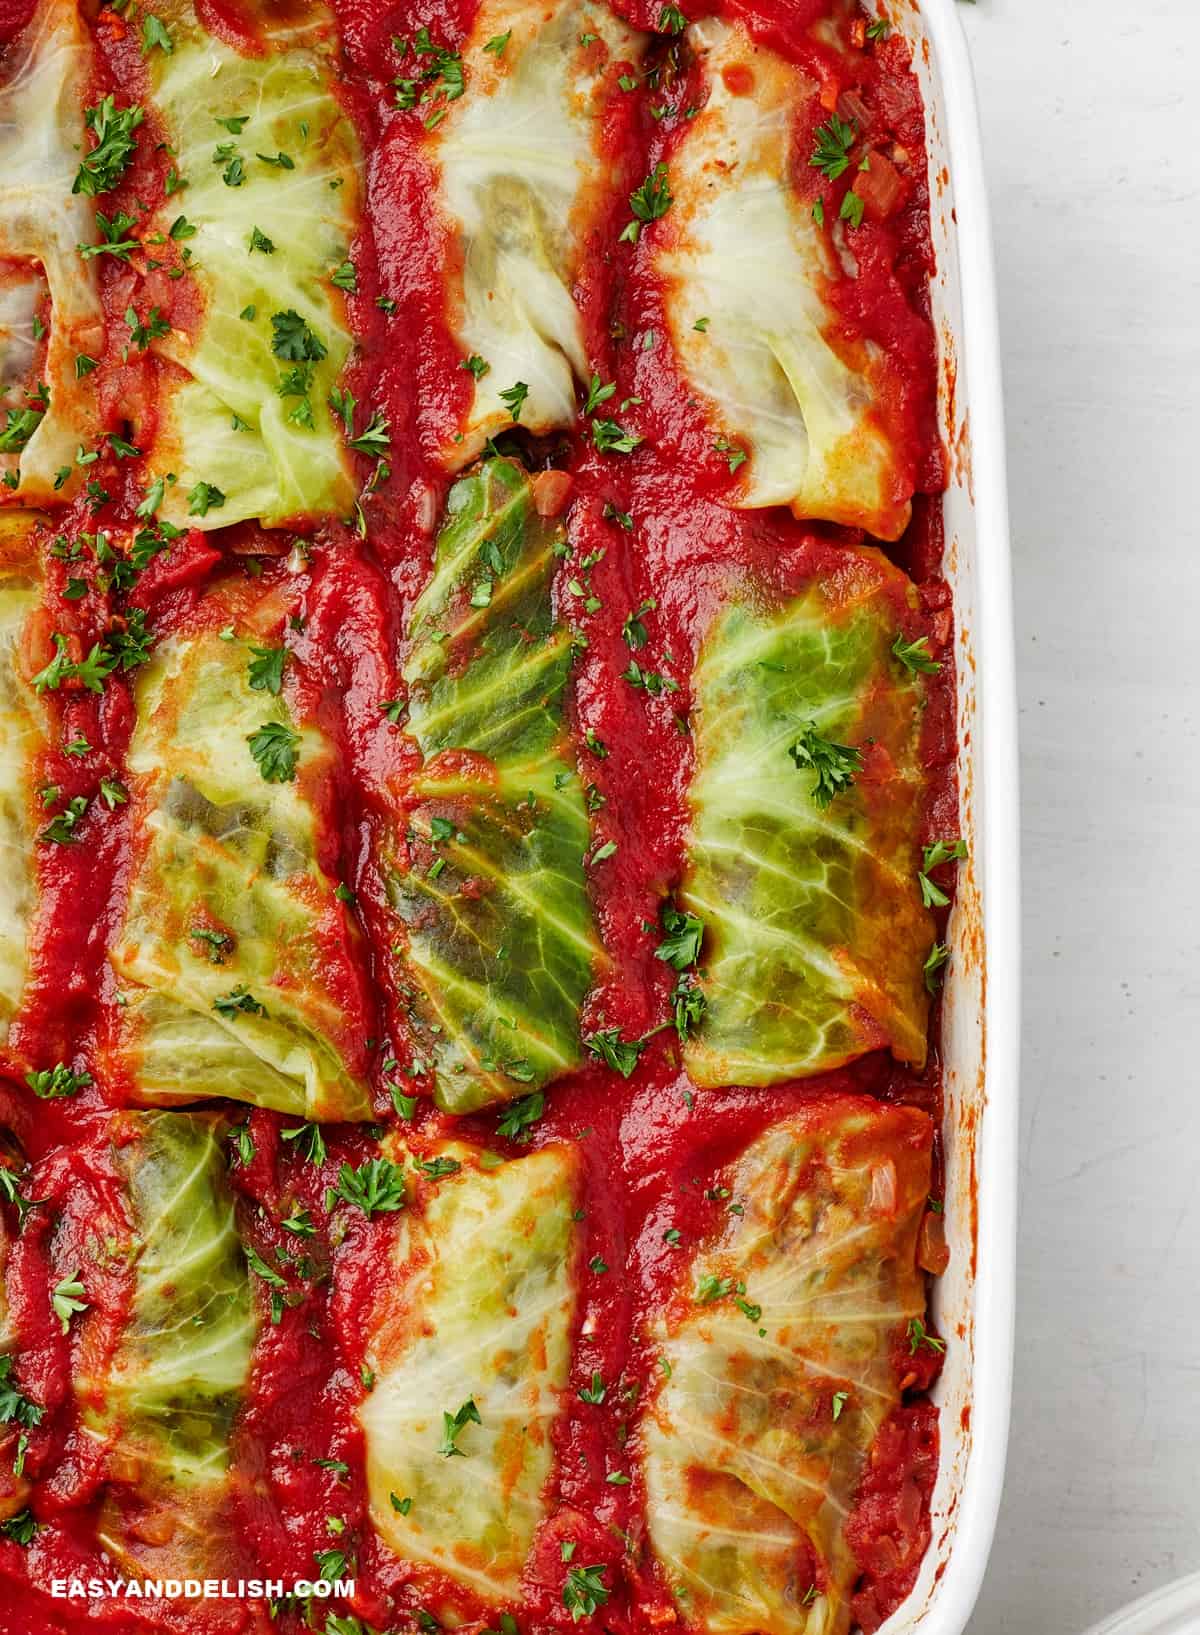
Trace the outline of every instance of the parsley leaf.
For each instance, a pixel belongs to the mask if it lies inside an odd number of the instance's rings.
[[[911,672],[933,674],[941,670],[941,662],[933,659],[929,649],[928,638],[923,636],[911,642],[906,642],[902,634],[897,635],[891,649],[892,654]]]
[[[698,961],[705,927],[703,920],[696,916],[667,904],[663,908],[661,917],[665,935],[656,950],[655,957],[669,964],[680,973]]]
[[[482,1421],[473,1398],[463,1403],[455,1414],[443,1411],[443,1436],[439,1451],[445,1457],[466,1456],[463,1450],[457,1446],[457,1438],[468,1424],[482,1425]]]
[[[526,383],[518,381],[510,388],[500,391],[499,397],[508,407],[514,423],[519,423],[521,412],[529,393],[529,387]]]
[[[630,1078],[635,1070],[641,1054],[646,1047],[647,1041],[643,1039],[628,1041],[621,1040],[619,1028],[614,1027],[596,1032],[583,1040],[589,1052],[625,1078]]]
[[[288,361],[304,361],[319,362],[326,357],[326,347],[301,316],[291,309],[271,315],[272,335],[272,350],[275,355]]]
[[[572,1567],[568,1572],[562,1594],[562,1603],[576,1622],[591,1616],[608,1601],[610,1593],[603,1583],[602,1575],[606,1569],[602,1563],[584,1567]]]
[[[861,751],[851,746],[841,745],[821,737],[813,722],[809,722],[795,743],[790,746],[788,752],[799,770],[811,769],[817,776],[810,792],[814,802],[822,811],[829,806],[835,795],[854,784],[854,775],[863,765]]]
[[[64,1063],[60,1062],[52,1068],[27,1072],[25,1076],[26,1083],[40,1099],[58,1099],[74,1095],[94,1082],[86,1070],[77,1074]]]
[[[143,109],[138,104],[117,110],[111,93],[85,111],[85,125],[95,138],[95,146],[83,156],[72,187],[72,193],[93,197],[112,190],[123,176],[136,146],[132,133],[144,122]]]
[[[394,1212],[404,1207],[406,1200],[405,1184],[399,1168],[387,1159],[380,1158],[366,1161],[355,1170],[347,1163],[342,1164],[334,1193],[348,1203],[360,1209],[367,1218],[378,1212]]]
[[[253,656],[248,668],[248,682],[251,689],[265,691],[277,697],[281,692],[283,672],[288,656],[287,648],[253,647],[249,650]]]
[[[247,742],[264,780],[270,783],[282,783],[294,780],[297,762],[297,750],[301,740],[300,734],[284,723],[268,722],[247,737]]]
[[[620,242],[636,243],[643,225],[660,218],[665,214],[673,201],[666,164],[660,161],[652,170],[641,185],[630,194],[630,207],[636,219],[629,223],[620,235]]]
[[[829,180],[837,180],[850,166],[849,154],[856,137],[856,129],[853,122],[842,121],[835,112],[826,124],[819,126],[814,134],[814,148],[809,162],[811,167],[816,168]]]
[[[68,1332],[72,1315],[89,1309],[89,1302],[83,1298],[86,1291],[77,1271],[61,1281],[52,1292],[52,1305],[55,1315],[59,1318],[63,1335]]]

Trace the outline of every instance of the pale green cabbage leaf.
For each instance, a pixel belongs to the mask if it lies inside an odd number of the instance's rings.
[[[227,1123],[211,1115],[158,1112],[120,1114],[113,1122],[112,1155],[122,1181],[132,1232],[133,1296],[119,1343],[100,1376],[79,1382],[85,1433],[104,1441],[124,1469],[137,1469],[132,1484],[137,1510],[163,1516],[162,1543],[150,1546],[146,1530],[130,1531],[126,1494],[111,1491],[101,1517],[101,1542],[125,1563],[190,1569],[213,1558],[230,1463],[230,1430],[249,1381],[257,1325],[222,1146]]]
[[[897,448],[876,415],[872,353],[860,343],[853,352],[832,343],[837,317],[825,298],[826,286],[841,273],[827,233],[792,188],[793,133],[798,111],[816,93],[813,84],[770,50],[755,43],[742,25],[706,18],[689,29],[688,38],[704,64],[709,87],[706,101],[669,161],[672,205],[656,238],[656,268],[663,278],[669,331],[684,375],[712,404],[712,416],[725,441],[749,455],[733,505],[749,508],[788,504],[797,516],[861,526],[882,539],[898,538],[908,520],[911,485]],[[753,90],[744,92],[733,69],[745,67],[753,74]]]
[[[741,1213],[730,1213],[722,1234],[698,1256],[659,1329],[664,1380],[643,1424],[642,1440],[649,1540],[687,1625],[711,1635],[844,1635],[852,1620],[848,1598],[859,1569],[842,1533],[868,1450],[900,1395],[890,1353],[925,1307],[924,1279],[916,1264],[916,1239],[930,1183],[931,1122],[923,1112],[846,1098],[819,1102],[767,1130],[738,1159],[727,1184]]]
[[[529,387],[519,424],[537,434],[571,426],[576,416],[575,387],[588,381],[589,366],[582,322],[572,294],[590,230],[603,206],[612,168],[599,149],[600,114],[613,60],[638,65],[647,41],[602,5],[588,0],[485,0],[462,52],[467,88],[427,139],[428,153],[440,176],[439,201],[463,270],[452,286],[450,322],[465,354],[482,358],[489,371],[474,382],[473,403],[457,440],[442,451],[453,468],[463,467],[480,453],[486,441],[513,423],[512,409],[499,395],[519,382]],[[503,52],[487,52],[488,41],[509,34]]]
[[[160,1105],[220,1095],[312,1119],[355,1119],[370,1116],[370,1102],[362,1077],[361,1018],[348,1015],[339,997],[354,980],[359,935],[318,860],[318,807],[331,772],[332,746],[314,725],[295,726],[286,698],[249,687],[250,647],[263,639],[249,619],[242,624],[243,639],[225,640],[219,632],[237,605],[217,591],[201,625],[161,641],[137,679],[137,721],[127,757],[135,794],[136,857],[124,923],[109,953],[123,992],[117,1011],[118,1049],[139,1101]],[[296,775],[292,781],[266,782],[246,740],[269,722],[298,732]],[[240,1006],[226,1002],[240,990],[254,1003]]]
[[[152,95],[188,187],[167,200],[155,223],[165,233],[179,214],[196,230],[184,243],[192,255],[190,274],[200,288],[204,308],[194,335],[176,328],[152,345],[187,373],[177,385],[163,387],[165,425],[149,456],[155,473],[176,473],[159,514],[208,530],[255,517],[272,526],[306,514],[348,514],[355,498],[347,457],[328,398],[352,346],[342,296],[329,277],[347,259],[358,223],[359,153],[354,128],[335,96],[336,66],[320,29],[274,38],[263,57],[244,57],[202,29],[186,7],[170,26],[175,49],[152,53]],[[279,395],[280,383],[298,362],[275,354],[272,316],[292,313],[305,322],[326,353],[313,363],[307,397]],[[221,490],[225,503],[188,517],[188,494],[201,481]],[[249,250],[255,227],[274,245],[273,253]],[[245,176],[241,186],[226,185],[228,164],[237,159]],[[291,418],[303,400],[311,407],[311,426]],[[246,119],[236,134],[217,121]],[[264,161],[283,153],[291,168]]]
[[[545,1492],[553,1461],[552,1431],[568,1376],[576,1281],[576,1206],[581,1173],[576,1149],[557,1145],[489,1169],[479,1166],[480,1154],[458,1144],[445,1148],[463,1167],[425,1190],[425,1197],[402,1217],[394,1255],[395,1272],[368,1318],[368,1362],[376,1378],[358,1413],[366,1438],[367,1487],[373,1524],[388,1546],[405,1561],[428,1563],[485,1601],[502,1602],[519,1598],[522,1566],[547,1504]],[[444,1413],[455,1417],[467,1402],[474,1402],[479,1422],[467,1421],[455,1439],[460,1454],[446,1455]]]
[[[700,1085],[763,1084],[825,1072],[880,1046],[919,1066],[926,1052],[927,999],[922,966],[933,940],[933,920],[920,904],[918,846],[925,782],[919,759],[923,685],[891,652],[912,587],[874,552],[845,556],[842,575],[815,581],[805,593],[771,610],[740,597],[720,614],[702,644],[693,681],[696,769],[690,793],[691,823],[681,902],[708,927],[701,958],[707,1013],[684,1047],[688,1073]],[[810,723],[824,740],[861,751],[865,765],[824,809],[812,798],[813,772],[798,766],[790,751]]]
[[[75,458],[80,445],[93,447],[98,423],[92,379],[75,379],[76,354],[97,355],[103,345],[104,325],[95,260],[83,260],[78,246],[96,243],[93,201],[70,191],[85,141],[83,108],[91,71],[91,52],[80,11],[70,0],[43,0],[25,31],[10,48],[0,69],[0,260],[7,261],[0,314],[12,332],[3,363],[7,408],[28,407],[23,391],[30,383],[19,365],[32,351],[20,342],[45,278],[51,304],[45,383],[50,403],[21,449],[0,454],[0,472],[18,477],[16,489],[2,491],[25,504],[72,497],[84,475]]]
[[[5,1035],[12,1016],[20,1002],[27,966],[28,933],[35,902],[33,783],[35,758],[46,745],[45,714],[20,659],[28,619],[41,600],[40,580],[31,538],[36,520],[27,513],[0,513],[0,859],[4,860],[0,872],[0,1039]]]
[[[527,477],[516,463],[494,458],[452,488],[431,581],[414,608],[411,652],[403,674],[410,691],[408,726],[426,760],[413,785],[413,827],[437,855],[391,873],[391,899],[406,925],[407,961],[417,985],[411,999],[414,1024],[435,1065],[437,1101],[455,1113],[529,1092],[580,1062],[579,1011],[599,958],[582,864],[589,837],[586,809],[566,731],[563,697],[571,660],[569,632],[555,623],[549,590],[562,530],[535,515]],[[449,838],[435,841],[436,827],[453,825]]]

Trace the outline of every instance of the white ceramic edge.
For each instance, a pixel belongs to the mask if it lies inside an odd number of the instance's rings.
[[[983,932],[983,963],[975,976],[983,1008],[977,1122],[966,1142],[976,1185],[975,1282],[958,1283],[968,1310],[956,1312],[952,1292],[933,1311],[952,1346],[946,1376],[957,1348],[956,1378],[942,1397],[942,1466],[934,1502],[934,1538],[912,1594],[886,1623],[880,1635],[962,1635],[975,1605],[987,1565],[1003,1486],[1011,1402],[1017,1215],[1020,923],[1017,726],[1005,443],[996,289],[979,123],[969,52],[954,0],[920,0],[913,21],[900,24],[911,40],[924,32],[932,52],[931,70],[946,128],[928,144],[931,162],[941,148],[950,176],[948,237],[958,262],[934,304],[959,294],[961,327],[952,312],[943,312],[969,422],[966,474],[956,478],[970,495],[974,537],[956,542],[971,558],[962,575],[965,605],[955,604],[959,630],[959,721],[973,726],[971,747],[959,765],[970,794],[963,802]],[[962,1185],[955,1200],[948,1191],[948,1223],[957,1252],[963,1251]],[[946,1403],[958,1395],[970,1403],[969,1429],[954,1423]],[[969,929],[952,924],[951,944],[964,955]],[[951,985],[969,999],[973,981],[952,976]],[[931,174],[931,208],[936,209],[940,193]]]
[[[1193,1635],[1200,1630],[1200,1573],[1194,1573],[1150,1593],[1093,1627],[1087,1635]]]

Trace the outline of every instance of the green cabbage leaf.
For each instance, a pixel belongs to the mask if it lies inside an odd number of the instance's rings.
[[[571,663],[570,636],[554,619],[549,590],[562,530],[537,518],[525,473],[512,461],[491,459],[452,489],[431,580],[414,609],[411,652],[403,674],[409,688],[409,727],[426,760],[412,787],[410,863],[391,874],[390,898],[405,924],[413,1022],[436,1071],[436,1097],[442,1106],[457,1113],[527,1093],[580,1062],[579,1013],[598,955],[582,861],[589,837],[587,813],[566,731],[563,696]]]
[[[127,756],[135,800],[135,862],[123,926],[109,953],[122,987],[117,1048],[138,1100],[159,1106],[219,1095],[311,1119],[368,1118],[371,1106],[364,1081],[361,1011],[348,1011],[344,997],[356,991],[360,935],[318,859],[320,811],[327,798],[333,748],[316,726],[296,724],[285,696],[251,686],[252,648],[277,630],[274,608],[243,608],[231,590],[217,590],[206,602],[199,624],[160,642],[137,680],[137,722]],[[294,755],[293,777],[267,781],[248,740],[267,729]],[[226,637],[237,621],[243,636]]]
[[[519,1597],[522,1566],[547,1505],[544,1493],[553,1462],[552,1431],[568,1376],[576,1280],[576,1208],[580,1178],[575,1149],[556,1145],[491,1169],[481,1167],[478,1152],[457,1144],[446,1149],[462,1167],[429,1187],[400,1220],[392,1278],[380,1287],[379,1303],[369,1316],[367,1361],[376,1379],[358,1412],[366,1438],[367,1487],[372,1522],[384,1541],[405,1561],[428,1563],[485,1601],[513,1601]]]
[[[920,1065],[925,1057],[927,1004],[922,966],[933,940],[934,923],[922,904],[916,875],[925,780],[918,760],[924,684],[891,653],[911,590],[907,580],[874,552],[847,554],[842,571],[771,611],[737,599],[719,616],[701,646],[694,677],[695,774],[690,794],[691,824],[681,903],[707,926],[701,961],[707,1012],[684,1048],[687,1069],[698,1085],[763,1084],[825,1072],[876,1048],[889,1047],[899,1059]],[[815,742],[841,749],[847,783],[821,790],[806,751]]]
[[[466,355],[479,358],[488,368],[474,379],[472,404],[460,436],[442,452],[453,468],[463,467],[481,452],[487,440],[514,423],[512,407],[501,395],[521,382],[529,389],[520,411],[520,425],[538,434],[573,425],[576,413],[576,384],[587,384],[589,367],[582,321],[572,293],[588,237],[605,202],[611,169],[598,144],[604,97],[613,93],[613,62],[639,63],[646,39],[593,0],[554,0],[548,5],[514,5],[509,0],[486,0],[462,52],[467,92],[452,102],[426,143],[440,179],[439,199],[455,248],[450,323]],[[502,52],[491,43],[506,35]]]
[[[664,1381],[644,1420],[642,1439],[649,1539],[687,1625],[713,1635],[844,1635],[851,1623],[849,1596],[859,1569],[842,1531],[871,1442],[900,1397],[891,1351],[925,1310],[924,1278],[916,1264],[916,1240],[930,1182],[931,1122],[917,1110],[848,1098],[814,1103],[756,1139],[736,1163],[727,1183],[741,1213],[729,1213],[723,1233],[698,1256],[659,1329]]]
[[[200,27],[187,9],[171,25],[173,51],[151,54],[152,96],[187,188],[168,199],[155,224],[166,234],[181,215],[193,231],[182,241],[203,306],[193,333],[175,327],[152,346],[184,371],[174,389],[165,386],[165,423],[150,455],[155,474],[176,473],[159,513],[174,523],[212,529],[254,517],[271,526],[308,514],[348,514],[355,498],[347,456],[328,398],[352,346],[341,293],[330,279],[347,259],[358,222],[359,154],[356,135],[335,94],[336,66],[317,26],[304,35],[276,37],[262,57],[244,57]],[[201,482],[219,491],[223,502],[189,516],[189,496]]]
[[[707,97],[670,161],[671,207],[656,240],[656,269],[663,278],[669,331],[684,375],[710,402],[721,441],[749,456],[732,503],[745,509],[788,504],[796,515],[864,527],[879,538],[896,539],[907,523],[912,485],[899,451],[876,415],[875,360],[865,346],[833,345],[837,318],[824,293],[841,273],[828,228],[818,224],[793,187],[793,129],[802,107],[815,96],[815,84],[751,38],[744,26],[705,18],[687,31],[709,79]],[[753,93],[744,93],[736,69],[753,74]]]
[[[133,1296],[119,1342],[102,1375],[80,1381],[86,1433],[104,1441],[133,1478],[111,1490],[102,1513],[101,1542],[127,1565],[154,1565],[191,1571],[212,1558],[230,1461],[230,1429],[248,1384],[257,1327],[246,1264],[237,1233],[222,1141],[226,1123],[210,1115],[157,1112],[121,1114],[113,1121],[113,1161],[123,1183],[132,1232]],[[160,1526],[148,1530],[143,1519],[147,1510],[163,1518]],[[136,1532],[130,1529],[130,1517],[141,1517]]]

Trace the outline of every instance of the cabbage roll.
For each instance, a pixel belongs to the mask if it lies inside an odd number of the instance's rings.
[[[902,451],[877,416],[879,361],[868,344],[841,337],[826,292],[829,282],[843,275],[830,235],[795,194],[793,168],[807,159],[793,154],[796,117],[817,98],[817,85],[751,37],[742,24],[706,19],[687,30],[709,81],[707,99],[668,161],[672,204],[655,237],[655,268],[663,280],[668,324],[677,359],[689,385],[708,399],[716,438],[748,454],[733,504],[743,509],[787,504],[797,516],[859,526],[884,539],[897,538],[909,520],[912,483]]]
[[[136,1100],[158,1106],[220,1095],[312,1119],[368,1118],[360,935],[326,868],[332,841],[328,808],[334,748],[319,728],[294,716],[282,646],[283,601],[250,585],[228,583],[206,596],[194,620],[158,644],[136,683],[137,720],[128,754],[134,812],[134,862],[123,926],[109,953],[120,985],[116,1051]]]
[[[104,323],[94,259],[83,259],[79,250],[98,241],[92,200],[71,190],[85,140],[84,95],[91,73],[90,47],[79,9],[68,0],[42,0],[28,26],[0,63],[0,331],[4,341],[0,363],[0,473],[17,484],[0,490],[27,504],[72,497],[84,476],[75,459],[79,445],[93,446],[98,425],[93,380],[76,378],[75,359],[78,354],[96,355],[104,345]],[[45,292],[50,300],[45,376],[39,380],[31,376],[34,351],[33,320]]]
[[[163,424],[149,456],[155,474],[173,473],[159,515],[208,530],[253,517],[275,526],[294,516],[351,511],[355,489],[340,431],[327,400],[352,347],[341,288],[331,281],[347,261],[359,219],[359,153],[356,135],[336,96],[337,70],[331,21],[322,7],[306,8],[307,27],[265,33],[263,56],[245,57],[203,28],[187,5],[167,17],[173,50],[153,50],[148,60],[152,101],[187,189],[167,198],[154,223],[167,237],[179,217],[193,230],[178,242],[200,296],[200,314],[152,341],[153,350],[179,367],[178,377],[163,384]],[[203,483],[223,497],[202,510],[188,497]]]
[[[382,1285],[378,1308],[368,1317],[367,1361],[376,1378],[358,1413],[365,1433],[368,1494],[373,1525],[397,1556],[436,1567],[474,1595],[495,1603],[517,1599],[524,1560],[547,1506],[544,1494],[553,1460],[551,1433],[568,1376],[576,1281],[576,1210],[581,1165],[574,1147],[554,1146],[492,1168],[481,1166],[479,1153],[456,1143],[440,1156],[460,1169],[422,1188],[424,1195],[401,1216],[392,1279]]]
[[[415,982],[410,1002],[413,1025],[435,1068],[437,1102],[454,1113],[528,1093],[582,1060],[578,1015],[598,956],[582,863],[590,835],[583,794],[567,736],[563,700],[571,658],[569,631],[555,623],[549,590],[563,530],[535,515],[527,477],[516,463],[494,458],[452,488],[431,580],[414,608],[411,651],[403,673],[409,689],[408,727],[426,759],[413,785],[407,865],[393,868],[389,890],[406,931],[407,961]]]
[[[702,643],[693,681],[696,770],[690,793],[690,830],[681,901],[707,925],[701,961],[707,1013],[684,1047],[688,1072],[699,1085],[765,1084],[827,1071],[879,1047],[919,1067],[925,1059],[928,998],[922,972],[935,927],[920,899],[918,848],[925,784],[919,753],[925,683],[893,653],[911,593],[909,581],[874,552],[847,553],[844,570],[772,610],[739,598],[720,615]]]
[[[646,39],[594,0],[484,0],[462,54],[466,93],[452,102],[426,143],[440,179],[439,199],[449,236],[450,325],[466,357],[479,359],[488,369],[473,376],[473,401],[457,440],[442,451],[449,466],[459,469],[480,454],[486,440],[514,423],[513,407],[502,395],[521,383],[529,389],[518,414],[521,426],[538,434],[573,425],[576,413],[576,383],[586,386],[590,369],[583,328],[573,295],[586,244],[616,177],[598,145],[605,100],[616,93],[617,64],[637,65]]]
[[[0,878],[0,1041],[6,1036],[11,1018],[20,1003],[27,967],[28,932],[34,908],[36,883],[34,849],[38,825],[34,808],[35,761],[46,745],[46,723],[42,705],[30,681],[30,669],[23,652],[30,616],[41,603],[40,573],[33,538],[36,520],[30,513],[0,512],[0,853],[4,857]]]
[[[221,1508],[228,1489],[231,1426],[249,1381],[256,1323],[246,1264],[237,1232],[221,1137],[227,1125],[208,1114],[122,1113],[112,1120],[112,1157],[124,1187],[133,1271],[133,1300],[114,1354],[84,1348],[85,1375],[76,1382],[85,1433],[106,1445],[110,1483],[101,1511],[100,1541],[127,1574],[211,1576],[230,1546]]]
[[[916,1264],[916,1239],[930,1183],[931,1121],[921,1111],[846,1098],[814,1103],[766,1132],[746,1149],[728,1176],[732,1205],[724,1230],[698,1256],[659,1329],[664,1380],[643,1424],[643,1454],[649,1540],[686,1625],[711,1635],[840,1635],[850,1627],[849,1594],[859,1570],[842,1531],[872,1439],[900,1398],[891,1351],[908,1352],[908,1325],[925,1313],[924,1280]]]

